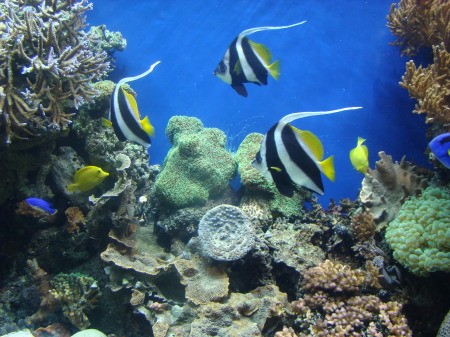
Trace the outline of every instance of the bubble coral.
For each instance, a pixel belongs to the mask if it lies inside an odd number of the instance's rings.
[[[428,187],[420,197],[413,197],[409,200],[405,202],[395,220],[391,222],[386,230],[385,238],[394,251],[394,258],[417,275],[425,275],[433,271],[441,271],[450,272],[450,193],[442,189],[434,187]]]

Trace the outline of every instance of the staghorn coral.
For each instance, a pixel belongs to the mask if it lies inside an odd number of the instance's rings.
[[[402,53],[412,57],[422,46],[430,47],[444,42],[446,48],[450,47],[450,12],[450,3],[446,0],[401,0],[398,4],[392,3],[387,19],[389,27],[393,35],[399,36],[393,44],[401,47]]]
[[[240,208],[230,205],[220,205],[210,210],[204,215],[200,221],[198,231],[200,242],[204,253],[208,256],[216,260],[223,261],[232,261],[237,260],[245,256],[253,247],[255,240],[255,233],[254,226],[244,212]]]
[[[400,163],[396,162],[394,163],[391,156],[387,155],[382,151],[379,152],[380,160],[375,163],[375,170],[369,169],[368,173],[363,180],[362,187],[359,197],[365,206],[369,209],[378,225],[377,230],[395,218],[401,206],[409,196],[418,195],[422,189],[426,187],[427,183],[423,176],[416,173],[415,167],[403,157]]]
[[[36,2],[15,0],[6,0],[0,8],[1,23],[0,28],[0,134],[8,144],[14,138],[21,139],[64,128],[71,122],[71,116],[76,109],[86,101],[91,101],[96,93],[90,86],[92,81],[101,79],[109,69],[108,55],[103,51],[95,53],[90,48],[90,35],[81,30],[85,27],[84,13],[92,8],[92,4],[85,0],[76,1],[56,0]]]
[[[406,63],[406,71],[402,78],[402,82],[399,83],[402,87],[407,89],[411,97],[417,100],[413,113],[421,114],[426,113],[426,123],[434,123],[443,124],[450,123],[450,56],[449,49],[446,48],[443,42],[441,44],[433,46],[434,63],[425,68],[421,66],[417,67],[412,59]]]

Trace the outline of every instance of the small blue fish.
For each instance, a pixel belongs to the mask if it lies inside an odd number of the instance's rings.
[[[450,133],[446,133],[438,136],[433,139],[429,144],[430,149],[439,161],[446,167],[450,169]]]
[[[30,206],[38,210],[42,211],[51,215],[55,213],[57,210],[51,208],[51,204],[44,200],[39,198],[29,198],[25,200]]]

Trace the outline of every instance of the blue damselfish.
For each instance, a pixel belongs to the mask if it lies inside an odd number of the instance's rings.
[[[51,204],[45,200],[38,198],[29,198],[25,200],[28,204],[29,205],[34,208],[42,211],[51,215],[55,213],[56,211],[56,209],[52,209],[51,206]]]

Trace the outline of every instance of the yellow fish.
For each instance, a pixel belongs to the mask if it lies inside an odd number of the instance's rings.
[[[69,191],[73,192],[77,189],[80,191],[84,192],[92,189],[101,183],[110,173],[104,172],[101,168],[94,166],[87,166],[80,169],[75,173],[74,178],[74,183],[67,187]]]
[[[350,157],[351,162],[354,168],[359,172],[365,174],[367,174],[368,168],[368,150],[366,146],[361,144],[366,140],[358,136],[357,146],[353,149],[351,150],[349,155]]]

